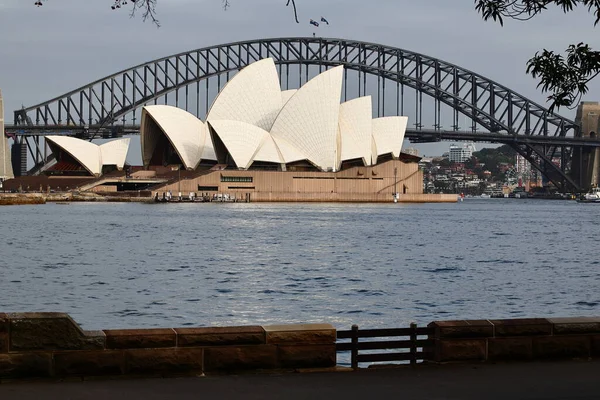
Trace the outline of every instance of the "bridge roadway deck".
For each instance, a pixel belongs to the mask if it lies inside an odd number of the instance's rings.
[[[600,138],[584,138],[569,136],[562,137],[558,136],[529,135],[521,134],[511,134],[495,132],[461,131],[454,131],[406,128],[405,137],[414,143],[427,143],[443,141],[465,141],[495,143],[515,143],[539,145],[600,147]],[[52,126],[30,126],[8,125],[4,129],[9,135],[22,136],[43,136],[55,134],[73,136],[84,134],[83,138],[88,138],[92,135],[96,138],[111,138],[111,127],[92,127],[83,132],[84,128],[80,126],[66,126],[62,125]],[[126,125],[124,126],[117,126],[118,130],[117,136],[130,135],[139,135],[139,125]]]
[[[0,384],[0,399],[109,399],[113,400],[124,399],[187,399],[212,398],[252,400],[257,399],[369,399],[398,398],[416,400],[420,399],[473,400],[477,399],[496,400],[516,399],[539,400],[591,400],[600,398],[600,361],[565,362],[426,366],[386,369],[362,370],[358,372],[337,372],[297,373],[269,375],[214,376],[191,378],[130,380],[97,380],[78,382],[62,382],[14,383]]]

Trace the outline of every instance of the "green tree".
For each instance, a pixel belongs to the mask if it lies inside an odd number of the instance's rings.
[[[473,154],[479,161],[481,163],[485,165],[485,169],[490,171],[492,174],[492,178],[498,180],[500,175],[501,175],[499,167],[501,163],[514,164],[516,152],[508,145],[504,145],[497,148],[485,148]]]
[[[468,169],[474,170],[478,162],[478,161],[477,157],[473,156],[464,162],[464,165],[467,170]]]
[[[545,49],[535,54],[527,63],[527,73],[539,79],[538,86],[545,93],[549,93],[550,110],[559,109],[562,105],[572,109],[577,106],[582,97],[588,90],[588,83],[600,73],[600,52],[593,50],[588,44],[580,43],[568,46],[564,56]],[[475,7],[485,21],[491,19],[503,25],[506,18],[524,21],[531,19],[552,7],[559,7],[564,13],[568,13],[579,7],[585,7],[594,16],[594,26],[600,22],[600,0],[475,0]]]

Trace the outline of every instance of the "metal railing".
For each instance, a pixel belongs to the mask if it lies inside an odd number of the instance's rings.
[[[434,333],[434,328],[420,327],[413,323],[409,328],[367,329],[360,330],[357,325],[353,325],[351,330],[337,330],[336,352],[351,352],[351,365],[352,369],[358,369],[359,363],[374,362],[408,361],[412,365],[416,365],[420,361],[430,360],[435,340],[430,339]],[[375,350],[386,350],[382,352],[371,352]],[[363,341],[359,339],[376,339]],[[407,339],[396,339],[401,336]],[[427,335],[427,339],[419,338]],[[340,342],[340,339],[349,341]],[[361,351],[370,351],[362,354]]]

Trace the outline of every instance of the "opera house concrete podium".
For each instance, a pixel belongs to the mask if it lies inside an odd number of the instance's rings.
[[[190,171],[179,181],[152,188],[153,195],[170,191],[210,195],[220,193],[249,198],[255,201],[391,201],[394,192],[417,195],[422,194],[422,174],[417,165],[419,158],[401,153],[408,117],[386,117],[373,119],[371,96],[360,97],[340,104],[343,80],[343,66],[334,67],[318,75],[297,90],[282,91],[274,61],[268,58],[249,65],[232,78],[216,97],[204,122],[182,109],[166,105],[145,106],[142,111],[141,128],[141,149],[144,168],[149,169],[170,166]]]

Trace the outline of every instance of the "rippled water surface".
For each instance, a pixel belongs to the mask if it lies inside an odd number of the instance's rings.
[[[296,204],[108,204],[78,203],[0,208],[2,239],[0,243],[0,312],[35,311],[68,311],[85,328],[160,327],[307,322],[328,322],[347,329],[353,322],[365,327],[397,327],[413,321],[422,324],[438,319],[600,315],[600,260],[598,250],[600,206],[573,202],[505,199],[467,200],[463,203],[414,205]]]

